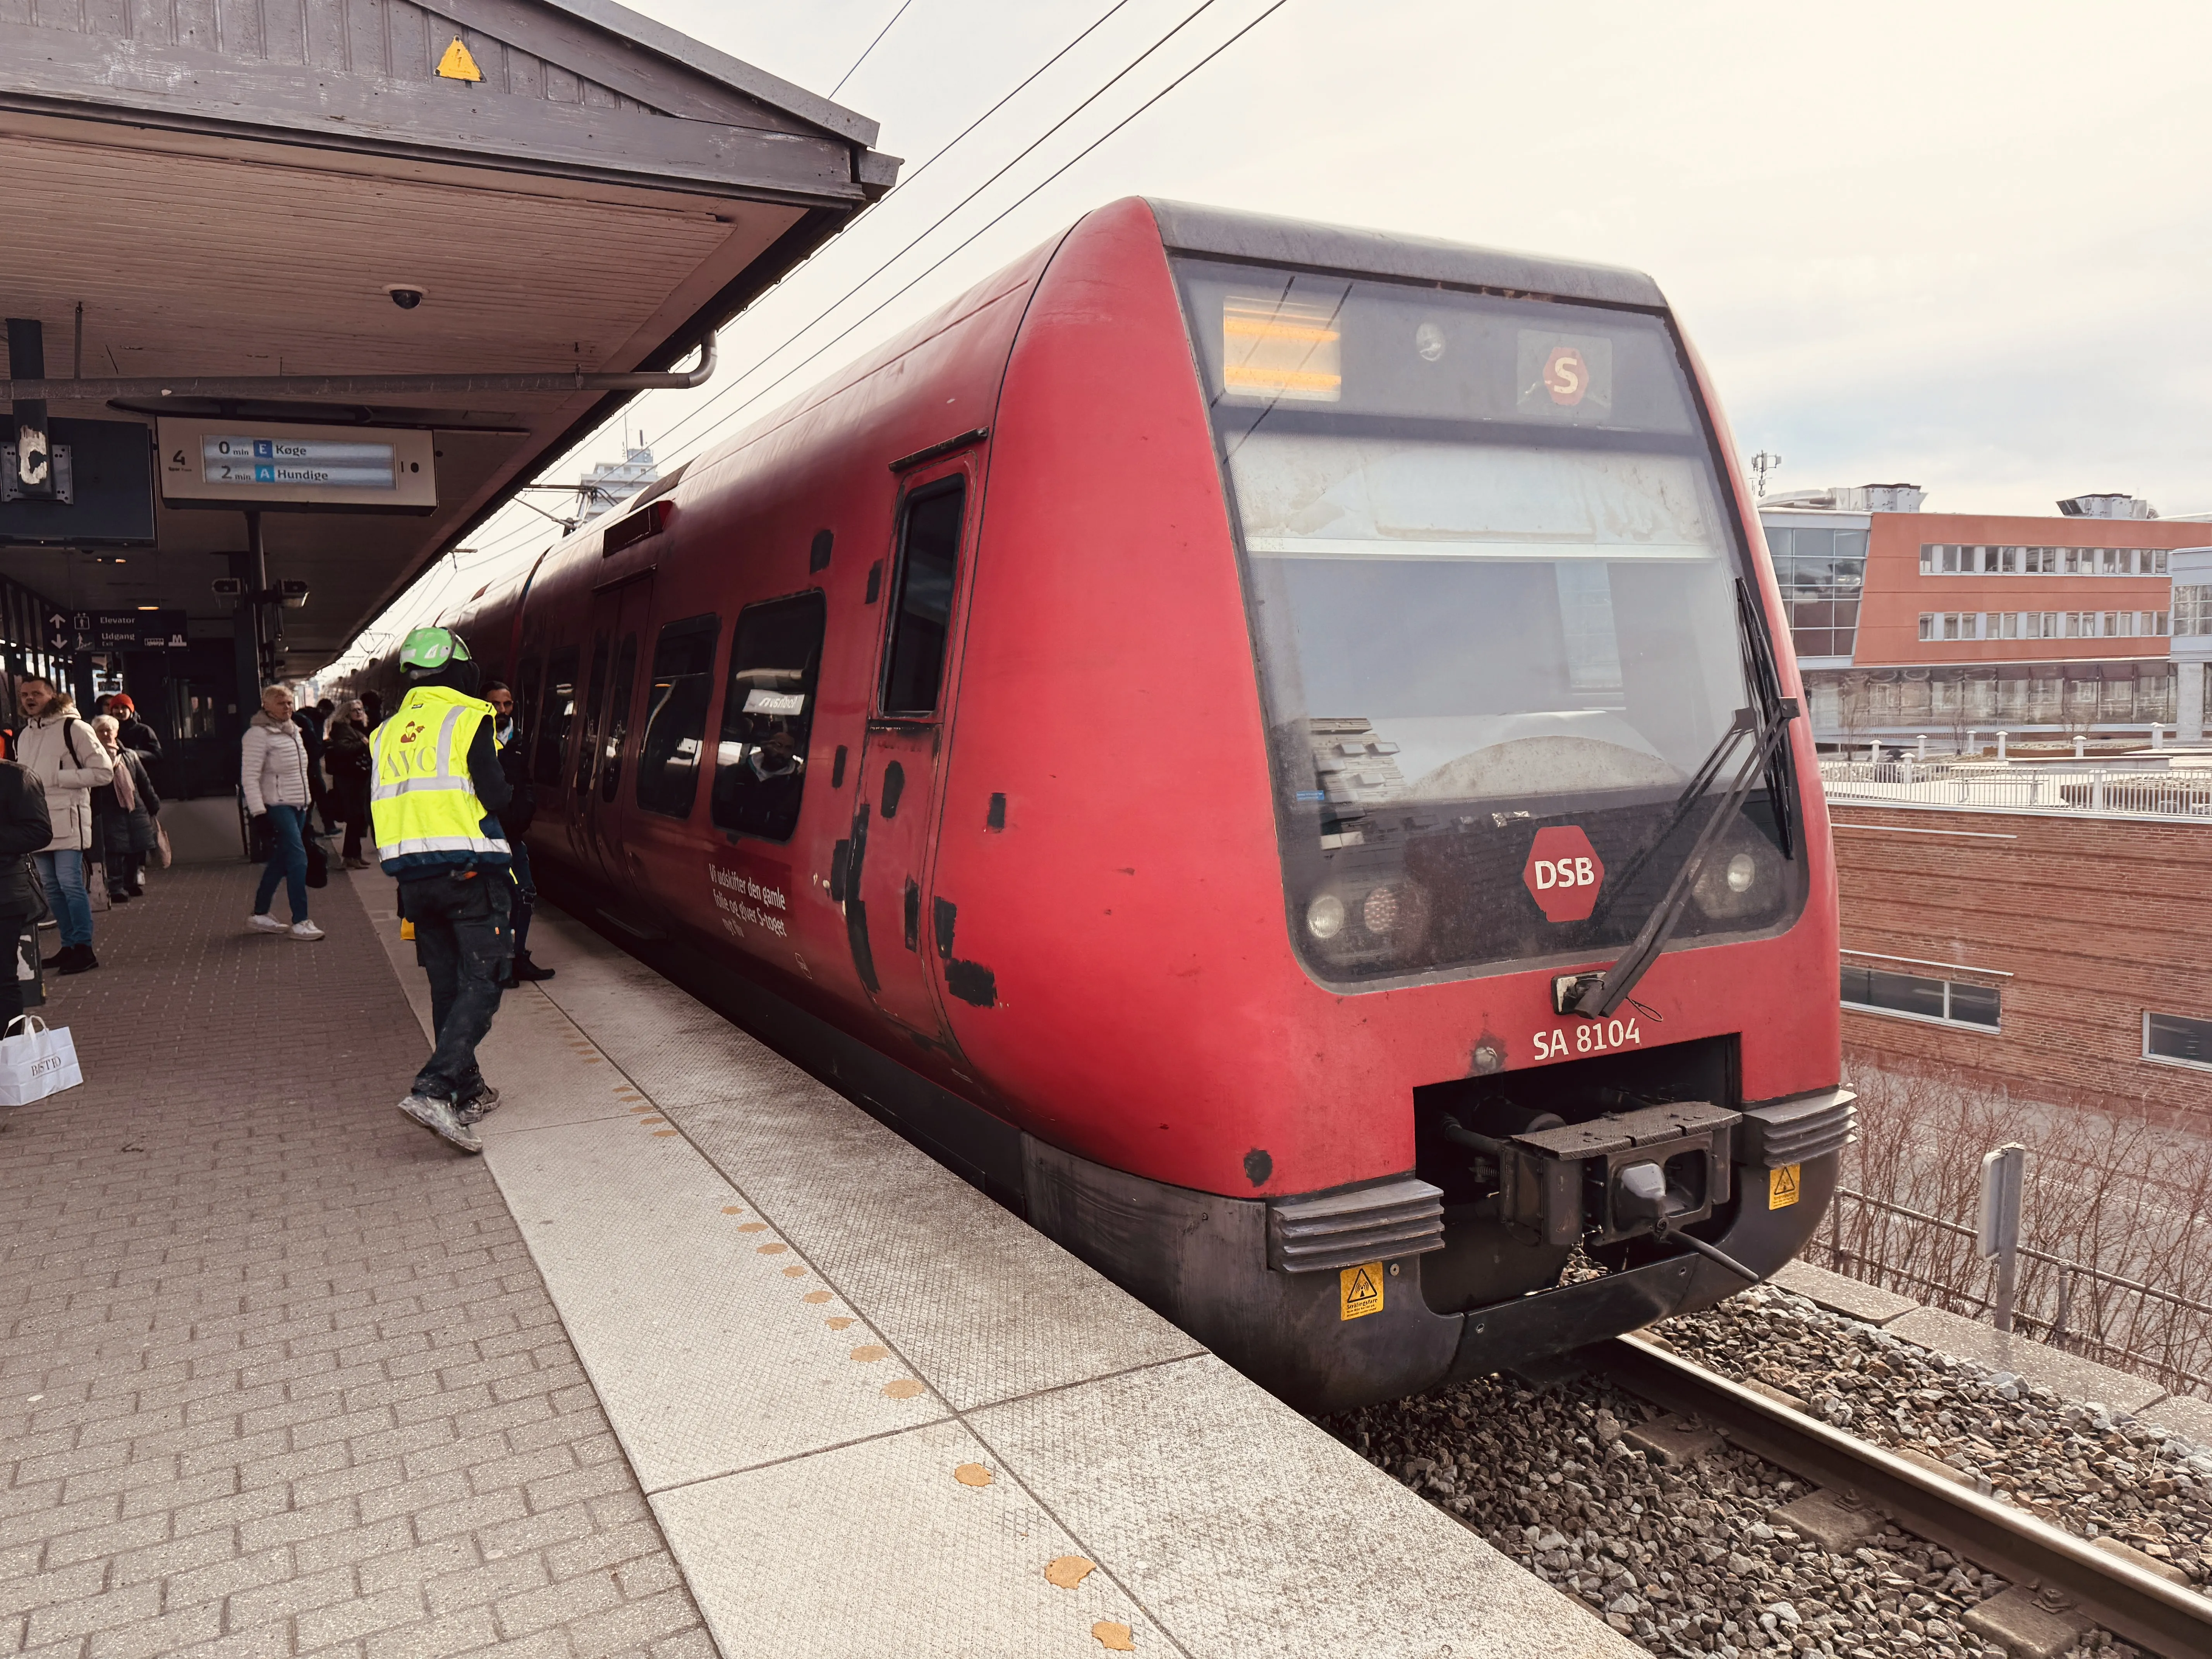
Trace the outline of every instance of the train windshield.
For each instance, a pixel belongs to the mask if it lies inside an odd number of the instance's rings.
[[[1663,319],[1640,313],[1184,259],[1177,270],[1244,556],[1246,589],[1272,738],[1292,933],[1322,978],[1358,980],[1591,955],[1627,943],[1680,868],[1704,818],[1686,795],[1732,781],[1733,761],[1710,786],[1695,781],[1752,696],[1745,675],[1767,641],[1746,635],[1736,599],[1743,558],[1678,343]],[[1772,927],[1795,914],[1803,889],[1785,805],[1762,786],[1703,872],[1677,937]]]

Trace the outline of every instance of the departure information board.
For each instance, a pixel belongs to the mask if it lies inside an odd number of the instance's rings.
[[[242,434],[207,434],[202,441],[203,479],[209,483],[250,483],[256,485],[319,486],[391,491],[396,487],[394,448],[391,443],[252,436]]]
[[[350,427],[300,426],[206,417],[162,417],[158,423],[161,495],[170,506],[425,512],[436,506],[434,434],[428,431]]]

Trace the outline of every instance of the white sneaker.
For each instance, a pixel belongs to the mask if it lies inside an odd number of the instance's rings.
[[[325,932],[310,921],[302,920],[293,923],[289,929],[289,936],[295,939],[309,940],[319,940],[325,937]]]
[[[263,913],[250,917],[249,926],[256,930],[266,933],[282,933],[287,931],[287,925],[268,914]]]

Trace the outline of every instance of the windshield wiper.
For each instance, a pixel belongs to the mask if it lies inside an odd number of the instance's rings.
[[[1766,662],[1747,584],[1737,582],[1739,632],[1747,684],[1758,702],[1752,709],[1741,710],[1678,802],[1653,849],[1667,840],[1747,732],[1753,740],[1727,793],[1715,806],[1665,893],[1620,958],[1606,972],[1561,976],[1553,982],[1557,1012],[1602,1019],[1618,1008],[1656,959],[1679,922],[1707,860],[1736,817],[1755,782],[1763,777],[1768,783],[1784,857],[1790,857],[1788,809],[1783,796],[1789,775],[1784,763],[1786,732],[1801,711],[1797,700],[1779,696],[1778,679]]]

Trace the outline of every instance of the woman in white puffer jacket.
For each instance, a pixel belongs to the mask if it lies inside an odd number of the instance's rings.
[[[254,715],[242,741],[240,782],[249,817],[258,820],[265,817],[270,834],[270,855],[261,878],[250,926],[259,932],[288,933],[295,939],[313,941],[325,935],[309,919],[304,828],[313,798],[304,734],[292,719],[295,701],[287,688],[272,685],[263,690],[261,711]],[[269,913],[278,882],[286,884],[292,916],[289,929]]]
[[[76,974],[99,967],[93,948],[93,922],[86,877],[86,851],[93,843],[92,791],[112,783],[113,769],[106,750],[67,696],[44,677],[31,676],[19,682],[18,702],[27,720],[16,736],[15,758],[39,777],[45,789],[53,835],[46,850],[35,855],[40,878],[58,925],[62,948],[46,964],[64,974]]]

